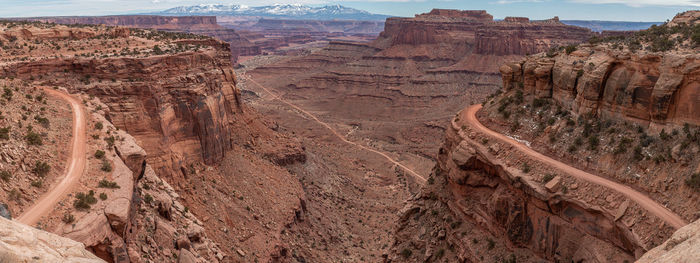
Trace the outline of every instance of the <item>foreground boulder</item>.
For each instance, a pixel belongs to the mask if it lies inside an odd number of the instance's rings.
[[[83,263],[94,262],[105,262],[86,250],[83,244],[78,242],[13,221],[0,217],[0,262],[79,262]]]

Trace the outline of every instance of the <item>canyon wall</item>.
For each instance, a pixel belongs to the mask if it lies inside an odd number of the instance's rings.
[[[272,64],[258,66],[248,73],[263,85],[295,99],[297,103],[322,112],[334,111],[331,122],[356,125],[360,128],[353,135],[372,140],[390,151],[406,154],[406,158],[419,161],[426,172],[432,164],[448,119],[447,112],[455,112],[467,105],[481,100],[498,89],[502,82],[498,69],[504,63],[521,57],[529,52],[540,52],[555,46],[561,46],[585,41],[593,34],[590,30],[564,25],[555,20],[523,22],[521,18],[506,22],[494,21],[491,15],[483,11],[435,10],[429,13],[418,15],[413,18],[388,18],[384,30],[375,41],[368,43],[333,41],[326,48],[307,55],[291,57]],[[513,42],[504,41],[499,35],[512,37]]]
[[[123,262],[170,261],[176,258],[182,262],[203,262],[267,260],[284,249],[279,232],[299,214],[304,197],[297,179],[280,166],[306,161],[304,151],[296,140],[275,131],[275,124],[243,105],[232,65],[229,44],[215,39],[187,34],[98,26],[69,26],[50,24],[8,22],[10,28],[18,28],[19,35],[6,31],[0,32],[0,40],[10,36],[13,40],[0,67],[0,74],[3,78],[23,80],[33,86],[47,86],[65,88],[68,93],[80,95],[90,111],[104,116],[99,126],[89,126],[88,133],[97,144],[106,145],[110,140],[115,145],[105,147],[108,170],[104,163],[102,172],[118,185],[110,194],[109,199],[77,214],[74,223],[53,231],[83,243],[91,252],[108,261]],[[28,49],[23,48],[22,42],[37,45]],[[53,215],[52,220],[61,221],[60,216]],[[99,134],[104,125],[107,134]],[[258,253],[246,256],[245,251]],[[97,181],[88,186],[96,188]]]
[[[551,98],[578,114],[594,113],[613,118],[629,119],[651,127],[661,127],[666,125],[681,126],[685,123],[700,125],[700,118],[697,113],[700,109],[700,58],[697,53],[670,52],[662,53],[632,53],[625,51],[582,44],[577,50],[568,54],[561,52],[552,58],[542,54],[504,65],[500,70],[503,75],[503,84],[507,89],[520,88],[541,98]]]

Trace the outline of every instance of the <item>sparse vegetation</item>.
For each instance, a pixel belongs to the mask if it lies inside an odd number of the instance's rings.
[[[65,213],[62,219],[62,220],[64,223],[69,224],[73,223],[75,220],[75,219],[74,215],[70,213]]]
[[[552,180],[555,176],[556,175],[552,174],[548,173],[543,176],[543,182],[546,183],[547,183]]]
[[[90,190],[87,194],[80,192],[75,195],[76,199],[74,202],[74,207],[79,210],[86,210],[90,209],[91,205],[97,203],[97,199],[94,196],[94,191]]]
[[[693,173],[695,174],[691,174],[688,179],[685,180],[686,185],[696,190],[696,191],[700,191],[700,173]]]
[[[31,171],[40,177],[45,177],[49,172],[51,167],[50,166],[48,163],[41,161],[36,161],[34,168]]]
[[[105,178],[98,183],[98,187],[101,188],[118,189],[121,187],[115,182],[106,180]]]
[[[105,152],[101,150],[96,150],[95,154],[94,152],[94,157],[97,159],[103,159],[105,155]]]
[[[102,199],[103,201],[108,199],[108,197],[106,193],[100,193],[99,198],[100,196],[101,201]]]
[[[40,134],[30,130],[30,132],[29,130],[25,136],[25,139],[29,145],[35,146],[39,146],[43,145],[43,141]]]
[[[103,160],[100,169],[105,172],[111,172],[112,170],[112,166],[110,162],[106,160]]]

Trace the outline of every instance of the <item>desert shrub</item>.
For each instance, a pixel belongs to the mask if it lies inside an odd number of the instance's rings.
[[[25,135],[25,139],[29,145],[35,146],[39,146],[43,145],[43,142],[40,134],[37,133],[32,131],[30,131]]]
[[[495,241],[490,238],[487,238],[487,248],[488,250],[492,250],[495,246]]]
[[[412,254],[412,250],[408,249],[409,248],[405,248],[401,251],[401,255],[405,258],[409,258]]]
[[[522,104],[524,100],[524,96],[522,90],[516,90],[516,91],[513,102],[517,104],[518,105]],[[522,85],[522,82],[521,83]]]
[[[0,139],[3,140],[8,140],[9,138],[10,127],[3,127],[5,128],[0,128]]]
[[[626,152],[628,148],[632,141],[631,139],[624,137],[619,141],[619,142],[613,153],[617,155],[617,154],[621,154]]]
[[[40,115],[37,115],[34,117],[35,121],[41,125],[46,128],[49,128],[50,124],[50,122],[48,118],[39,116]]]
[[[598,146],[600,141],[598,137],[599,136],[593,135],[592,134],[589,138],[588,142],[589,144],[588,149],[591,150],[596,150]]]
[[[150,194],[146,193],[148,194],[145,194],[144,198],[144,202],[148,204],[151,204],[149,203],[153,202],[153,198]]]
[[[106,180],[105,178],[98,183],[98,187],[103,188],[118,189],[121,187],[115,182]]]
[[[0,171],[0,178],[4,181],[10,181],[8,180],[12,177],[10,172],[6,170],[2,170],[4,171]]]
[[[95,158],[100,159],[104,158],[105,154],[105,152],[101,150],[96,150],[95,154],[94,155]]]
[[[577,50],[577,49],[576,45],[569,45],[565,47],[565,51],[567,55],[572,53],[573,52]]]
[[[545,174],[543,178],[543,182],[546,183],[552,180],[555,176],[554,174],[548,174],[550,173],[546,174]]]
[[[98,201],[97,200],[94,196],[94,191],[90,190],[87,194],[80,192],[76,194],[76,199],[74,202],[74,207],[79,210],[85,210],[89,209],[91,205],[96,203]]]
[[[636,146],[634,149],[633,154],[634,159],[638,161],[640,161],[644,159],[644,156],[642,152],[642,148],[640,146]]]
[[[102,122],[99,122],[95,123],[95,129],[98,130],[102,130],[103,128],[103,124]]]
[[[685,180],[686,185],[698,191],[700,191],[700,173],[693,173],[695,174],[691,174],[688,179]]]
[[[12,101],[11,100],[13,96],[13,92],[10,88],[6,87],[4,87],[2,97],[8,101]]]
[[[106,160],[103,160],[101,166],[101,170],[105,172],[110,172],[112,171],[112,167],[110,162]]]
[[[661,51],[661,52],[666,51],[673,49],[675,45],[674,41],[668,38],[664,37],[658,37],[653,40],[651,46],[652,51],[656,52]]]
[[[108,199],[108,197],[106,193],[100,193],[99,198],[100,196],[101,201],[102,199],[103,201]]]
[[[62,220],[64,223],[69,224],[75,221],[75,219],[74,215],[70,214],[71,213],[67,213],[63,216]]]
[[[116,140],[114,136],[109,136],[111,137],[106,137],[104,140],[108,143],[108,147],[111,148],[114,146],[115,140]]]
[[[531,168],[528,163],[523,163],[522,170],[523,173],[529,173],[531,170]]]
[[[36,161],[34,168],[32,170],[35,174],[41,177],[45,177],[48,173],[49,172],[51,167],[50,166],[48,163],[40,161]]]
[[[41,188],[43,184],[44,183],[40,180],[35,180],[31,182],[30,185],[37,188]]]

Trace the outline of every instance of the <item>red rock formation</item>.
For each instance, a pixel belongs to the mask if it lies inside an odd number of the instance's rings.
[[[697,114],[700,110],[700,58],[697,54],[659,53],[631,53],[614,49],[601,49],[583,44],[578,50],[567,55],[562,53],[552,58],[540,55],[503,66],[501,70],[505,88],[522,88],[527,92],[542,98],[554,98],[557,102],[570,108],[578,114],[594,113],[616,118],[624,118],[653,126],[663,126],[669,124],[680,126],[686,123],[700,126],[700,118]]]

